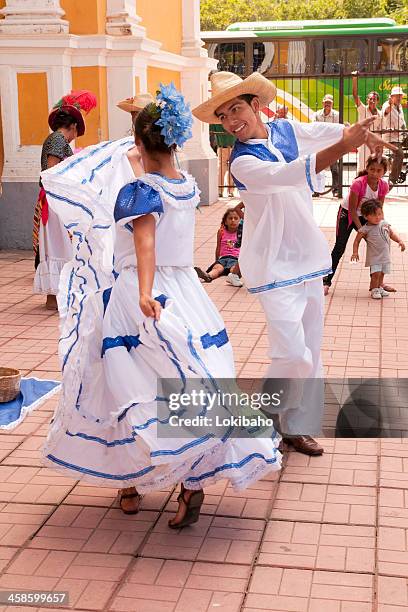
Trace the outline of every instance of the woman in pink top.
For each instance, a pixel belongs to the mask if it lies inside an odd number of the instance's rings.
[[[389,186],[387,182],[383,177],[388,168],[387,160],[384,157],[379,160],[370,157],[366,163],[366,169],[359,173],[356,179],[351,184],[349,193],[344,199],[340,205],[337,218],[336,237],[336,241],[331,254],[332,260],[332,273],[323,278],[324,290],[325,295],[327,295],[339,262],[345,251],[348,240],[353,230],[357,230],[367,222],[361,214],[361,206],[364,201],[372,199],[378,199],[383,205],[385,197],[389,190]],[[383,287],[388,291],[396,291],[391,287]]]
[[[204,272],[201,268],[197,267],[195,269],[199,277],[206,282],[210,282],[215,279],[223,275],[228,275],[239,271],[238,260],[240,250],[239,229],[243,214],[239,204],[238,207],[227,210],[222,217],[221,226],[217,233],[217,243],[215,255],[216,261]]]

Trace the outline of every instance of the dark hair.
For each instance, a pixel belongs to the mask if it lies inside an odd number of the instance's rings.
[[[228,208],[224,213],[221,222],[221,226],[225,227],[227,229],[226,221],[228,217],[229,214],[234,213],[238,215],[239,216],[235,208]]]
[[[357,174],[357,178],[361,177],[362,176],[368,175],[368,168],[375,163],[377,163],[383,166],[384,172],[385,173],[387,172],[388,168],[388,162],[387,158],[383,157],[382,156],[378,162],[378,158],[373,157],[369,157],[366,162],[366,168]]]
[[[71,115],[65,111],[59,111],[55,116],[53,122],[54,132],[60,128],[70,128],[73,124],[77,125],[77,120]]]
[[[156,104],[150,103],[139,112],[134,122],[134,130],[136,138],[141,140],[147,153],[165,153],[169,154],[176,149],[176,144],[169,146],[165,144],[164,137],[160,134],[162,127],[155,124],[159,117],[157,110]]]
[[[363,202],[363,203],[361,207],[361,212],[362,216],[366,218],[367,216],[375,213],[378,209],[382,209],[382,205],[380,201],[376,199],[370,199]]]
[[[252,94],[243,94],[239,96],[238,97],[238,98],[245,101],[249,105],[251,105],[252,100],[257,97],[258,96],[256,96]]]

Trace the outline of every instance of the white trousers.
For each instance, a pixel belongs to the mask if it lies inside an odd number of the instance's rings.
[[[258,295],[266,316],[269,342],[269,354],[271,362],[267,372],[267,378],[284,380],[287,394],[280,411],[280,425],[283,433],[295,435],[312,435],[320,432],[324,403],[323,368],[320,354],[322,341],[324,317],[324,299],[322,278],[300,284],[269,291]]]

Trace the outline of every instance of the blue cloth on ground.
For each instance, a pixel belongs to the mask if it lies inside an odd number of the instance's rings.
[[[11,429],[17,426],[24,419],[27,414],[38,407],[42,403],[57,391],[61,383],[59,381],[47,380],[42,380],[34,378],[21,378],[20,392],[14,400],[4,403],[0,403],[0,429]]]

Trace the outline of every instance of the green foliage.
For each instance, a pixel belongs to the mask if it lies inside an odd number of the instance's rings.
[[[279,4],[273,0],[201,0],[201,28],[204,30],[220,30],[224,29],[230,24],[237,21],[255,21],[269,19],[274,19],[273,15]]]
[[[396,5],[391,14],[391,15],[399,24],[404,25],[408,25],[408,0],[388,0]]]
[[[283,2],[279,0],[201,0],[201,30],[223,30],[230,24],[238,21],[287,20],[364,18],[389,16],[401,24],[408,24],[408,0],[335,0],[331,2],[324,0],[287,0]]]

